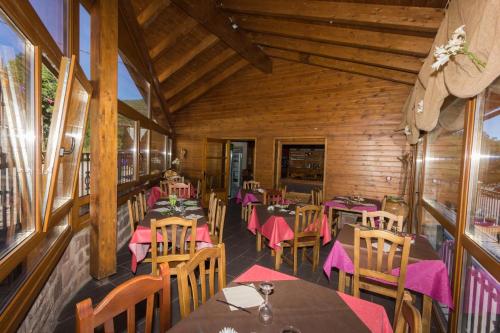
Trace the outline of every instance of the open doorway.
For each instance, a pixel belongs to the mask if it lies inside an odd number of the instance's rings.
[[[287,191],[297,192],[310,193],[312,189],[323,188],[325,169],[325,139],[307,139],[301,140],[291,139],[283,140],[276,141],[276,183],[277,187],[287,187]]]
[[[229,181],[228,194],[229,198],[235,198],[242,185],[243,181],[254,179],[255,147],[255,140],[230,140],[230,160]]]

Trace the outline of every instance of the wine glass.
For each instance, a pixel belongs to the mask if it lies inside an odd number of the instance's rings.
[[[265,300],[259,307],[259,318],[262,323],[266,325],[272,323],[273,317],[272,307],[268,299],[269,295],[273,292],[274,288],[274,284],[271,282],[267,281],[260,283],[259,287],[261,291],[265,296]]]

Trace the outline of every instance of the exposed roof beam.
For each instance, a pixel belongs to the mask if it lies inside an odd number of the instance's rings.
[[[169,49],[179,41],[182,37],[188,33],[195,27],[198,25],[198,22],[190,17],[188,17],[172,31],[168,34],[164,34],[161,39],[149,52],[150,57],[154,60],[158,58],[164,52]]]
[[[412,55],[420,57],[426,57],[431,47],[433,40],[432,38],[413,36],[391,33],[348,28],[318,24],[313,24],[303,23],[279,19],[248,16],[242,16],[238,21],[239,26],[243,29],[256,32],[265,32],[280,35],[344,45],[373,49],[402,54]]]
[[[223,41],[251,63],[254,66],[266,73],[272,72],[272,61],[258,47],[251,42],[243,32],[233,28],[229,19],[215,7],[215,2],[212,0],[170,0],[189,15],[195,19],[208,30],[217,36]]]
[[[235,63],[227,68],[225,70],[206,81],[204,81],[200,84],[194,89],[186,94],[182,96],[173,104],[171,108],[171,112],[174,112],[184,107],[205,93],[212,88],[219,84],[223,81],[243,68],[249,64],[245,59],[241,59]]]
[[[317,56],[304,54],[299,52],[289,51],[265,47],[264,50],[269,56],[282,59],[333,69],[377,78],[410,85],[414,85],[416,78],[415,74],[408,73],[377,67],[344,61]]]
[[[252,38],[255,43],[266,46],[322,56],[355,62],[409,72],[418,73],[424,61],[414,56],[395,54],[386,52],[332,44],[307,40],[279,36],[266,34],[253,34]]]
[[[236,53],[232,48],[228,48],[223,51],[202,65],[200,69],[196,71],[184,76],[173,88],[166,91],[164,95],[165,99],[170,99],[191,85],[195,83],[208,73],[216,68],[230,58],[236,55]]]
[[[141,11],[137,17],[138,24],[144,29],[155,20],[158,16],[164,9],[170,5],[170,0],[156,0],[151,2],[148,6]]]
[[[235,12],[253,14],[294,18],[330,22],[384,27],[414,31],[437,32],[444,15],[444,10],[436,8],[386,5],[319,1],[289,0],[257,1],[252,0],[222,0],[221,7]]]
[[[166,67],[162,69],[158,76],[159,82],[163,82],[174,73],[180,69],[188,63],[195,57],[199,54],[213,45],[219,40],[215,35],[209,34],[201,41],[192,48],[185,54],[169,63]]]

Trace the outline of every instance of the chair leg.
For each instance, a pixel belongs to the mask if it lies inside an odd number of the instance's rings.
[[[298,249],[295,245],[293,248],[294,249],[293,254],[293,271],[294,275],[297,275],[298,261]]]
[[[257,242],[256,244],[257,252],[261,252],[262,248],[262,237],[259,231],[257,231]]]
[[[279,270],[280,268],[281,261],[281,257],[283,250],[280,246],[279,248],[277,248],[275,252],[276,252],[275,257],[275,270]]]
[[[313,272],[315,272],[317,268],[317,254],[319,253],[318,248],[316,243],[313,248],[313,259],[312,268]]]
[[[241,218],[244,222],[246,219],[246,207],[242,205],[241,212]]]
[[[308,248],[304,247],[302,249],[302,262],[303,264],[306,258],[306,249]]]

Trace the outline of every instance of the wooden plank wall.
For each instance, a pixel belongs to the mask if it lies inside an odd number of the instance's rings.
[[[326,168],[326,196],[356,193],[381,199],[385,194],[397,194],[400,190],[401,163],[396,159],[409,149],[403,134],[394,132],[401,120],[400,111],[410,89],[407,85],[281,60],[275,60],[273,74],[264,74],[249,66],[221,84],[195,102],[175,113],[174,124],[176,135],[175,149],[185,148],[188,152],[183,168],[185,174],[192,177],[201,177],[203,142],[205,137],[244,139],[256,138],[256,155],[255,178],[265,186],[273,186],[274,147],[276,138],[291,137],[327,137]],[[391,182],[386,181],[386,177],[392,177]]]

